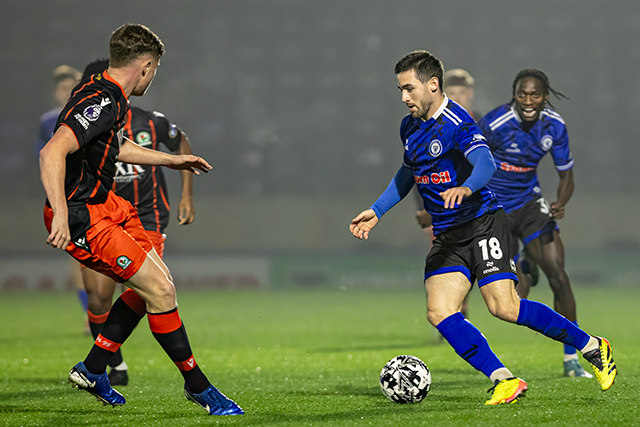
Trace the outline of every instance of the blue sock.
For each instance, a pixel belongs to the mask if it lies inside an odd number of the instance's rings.
[[[576,348],[572,346],[567,344],[563,344],[564,350],[564,354],[569,355],[576,354],[577,351]],[[577,328],[578,326],[577,320],[571,323],[575,324]]]
[[[581,349],[588,343],[590,336],[579,328],[573,323],[544,304],[538,302],[525,299],[521,299],[520,304],[520,311],[516,324],[523,325],[548,337],[577,349]]]
[[[78,298],[80,301],[83,307],[84,312],[87,312],[88,308],[88,298],[86,290],[78,290],[77,292]]]
[[[480,371],[488,377],[497,369],[505,367],[493,352],[489,346],[488,342],[483,334],[460,313],[458,312],[443,320],[437,325],[437,329],[453,348],[457,354],[477,370]]]

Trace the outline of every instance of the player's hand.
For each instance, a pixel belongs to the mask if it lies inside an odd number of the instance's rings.
[[[444,209],[452,209],[460,205],[464,197],[469,197],[472,193],[471,189],[465,186],[451,188],[438,194],[443,198],[444,202]]]
[[[427,211],[423,209],[416,212],[416,218],[419,224],[422,229],[428,228],[432,224],[432,220],[431,216]]]
[[[378,222],[379,220],[375,213],[372,209],[367,209],[355,217],[352,221],[350,225],[350,231],[356,238],[368,240],[369,233]]]
[[[206,173],[213,168],[207,161],[200,157],[194,155],[188,154],[182,155],[174,155],[172,159],[173,161],[172,165],[167,165],[169,168],[177,170],[186,170],[197,175],[199,175],[201,171]]]
[[[46,241],[46,243],[50,245],[55,248],[62,249],[66,249],[71,239],[69,227],[68,222],[68,218],[61,215],[54,215],[51,226],[51,232]]]
[[[186,225],[190,224],[194,221],[195,217],[195,209],[193,203],[193,199],[190,197],[183,197],[180,202],[179,207],[178,217],[179,225]]]
[[[554,202],[550,204],[552,217],[555,219],[561,219],[564,217],[565,213],[565,207],[566,206],[557,204],[557,202]]]

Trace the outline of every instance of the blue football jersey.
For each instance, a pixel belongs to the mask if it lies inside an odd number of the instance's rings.
[[[573,161],[569,147],[569,140],[565,123],[561,116],[552,109],[546,108],[541,112],[538,120],[528,132],[522,129],[520,117],[510,104],[504,104],[489,112],[480,122],[480,126],[495,159],[497,170],[488,185],[489,189],[494,192],[507,213],[520,208],[532,199],[540,196],[540,187],[537,175],[537,168],[542,158],[550,151],[557,170],[564,171],[573,168]]]
[[[483,215],[498,210],[500,206],[494,194],[485,187],[473,193],[470,197],[464,198],[461,204],[452,209],[444,209],[444,199],[438,194],[448,189],[461,186],[470,175],[473,168],[465,156],[478,147],[487,147],[486,140],[476,123],[466,110],[445,95],[444,102],[432,117],[426,121],[407,115],[402,122],[400,132],[401,139],[404,144],[404,164],[412,170],[417,188],[423,200],[424,207],[431,216],[435,235],[451,227],[465,223]]]

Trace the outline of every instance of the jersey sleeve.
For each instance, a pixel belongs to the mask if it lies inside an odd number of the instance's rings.
[[[464,122],[457,126],[454,132],[454,140],[457,149],[463,153],[466,158],[475,148],[484,147],[489,148],[485,137],[476,123]]]
[[[551,149],[551,153],[555,166],[558,171],[565,171],[571,169],[574,164],[569,146],[569,139],[567,130],[565,124],[557,125]]]
[[[111,101],[109,97],[96,95],[83,98],[79,101],[70,109],[66,109],[65,117],[62,118],[59,125],[66,125],[72,130],[77,140],[80,147],[84,146],[98,136],[111,130],[115,124],[118,118],[117,113],[117,108]]]
[[[154,111],[153,114],[153,121],[156,128],[158,142],[163,143],[170,151],[174,152],[178,150],[180,146],[181,136],[182,132],[181,129],[171,122],[160,112]]]

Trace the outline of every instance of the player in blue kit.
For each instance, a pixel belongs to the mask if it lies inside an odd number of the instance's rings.
[[[578,349],[592,366],[602,390],[610,389],[617,373],[609,342],[603,338],[591,336],[546,305],[518,297],[514,285],[517,280],[514,263],[510,255],[511,239],[506,216],[494,194],[485,187],[496,168],[491,152],[478,126],[464,109],[448,99],[442,90],[443,66],[439,59],[426,51],[414,51],[396,63],[395,70],[402,99],[411,113],[402,120],[400,134],[404,149],[403,162],[389,186],[371,207],[357,215],[350,224],[350,232],[359,239],[366,239],[383,214],[405,197],[416,183],[432,220],[435,237],[434,244],[426,259],[425,284],[427,295],[427,317],[462,358],[489,378],[495,384],[490,390],[493,396],[484,404],[493,405],[514,402],[528,390],[526,382],[512,374],[492,351],[484,335],[460,314],[460,307],[476,278],[482,295],[491,314],[503,320],[525,326]]]
[[[489,112],[479,123],[497,163],[497,170],[488,185],[503,206],[510,223],[512,242],[511,254],[518,252],[518,241],[522,242],[527,258],[539,265],[547,277],[554,296],[554,309],[576,324],[576,303],[564,265],[564,250],[556,220],[563,217],[565,206],[574,191],[572,168],[574,164],[569,147],[569,140],[565,122],[559,114],[547,106],[550,92],[559,97],[563,95],[552,88],[545,73],[536,69],[525,69],[518,73],[513,83],[513,97],[510,103],[504,104]],[[537,168],[541,160],[547,153],[551,154],[559,176],[559,182],[556,201],[550,204],[542,197],[537,176]],[[576,349],[572,346],[564,344],[564,376],[593,377],[579,364]],[[526,298],[530,290],[530,284],[518,262],[518,275],[521,280],[517,287],[520,298]]]

